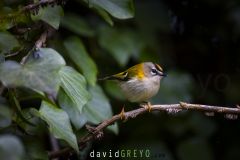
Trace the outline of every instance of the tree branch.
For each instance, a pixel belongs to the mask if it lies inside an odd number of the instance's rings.
[[[225,114],[225,118],[232,119],[237,119],[239,114],[240,114],[240,109],[237,104],[236,108],[213,106],[197,104],[192,104],[181,102],[179,104],[159,105],[152,105],[151,111],[163,111],[169,113],[174,114],[181,111],[187,110],[198,111],[206,113],[206,115],[214,115],[214,113],[220,113]],[[80,149],[84,147],[88,142],[95,139],[99,137],[99,133],[101,133],[103,129],[104,129],[115,122],[121,119],[122,118],[120,114],[116,115],[115,115],[109,119],[106,120],[101,123],[95,128],[90,132],[79,140],[78,144]],[[143,107],[127,112],[125,112],[125,119],[135,118],[137,116],[144,113],[148,112],[148,109],[147,109]],[[73,151],[72,149],[68,147],[58,151],[49,152],[48,156],[51,159],[65,155],[72,153]]]

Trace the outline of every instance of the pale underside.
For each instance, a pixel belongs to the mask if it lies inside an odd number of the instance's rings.
[[[160,87],[160,81],[161,77],[157,76],[149,78],[146,78],[141,80],[137,80],[136,78],[131,79],[126,82],[120,82],[119,84],[126,98],[131,102],[145,102],[155,95],[156,95]]]

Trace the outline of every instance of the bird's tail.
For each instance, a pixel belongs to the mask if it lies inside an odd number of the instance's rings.
[[[108,77],[98,78],[99,81],[109,80],[113,80],[116,79],[112,76],[106,76]]]

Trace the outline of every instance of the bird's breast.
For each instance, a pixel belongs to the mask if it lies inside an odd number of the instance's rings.
[[[122,82],[121,81],[120,86],[126,98],[131,102],[141,102],[149,100],[152,97],[157,94],[158,91],[160,86],[160,81],[155,79],[144,79],[140,80],[136,79],[132,79],[126,82]]]

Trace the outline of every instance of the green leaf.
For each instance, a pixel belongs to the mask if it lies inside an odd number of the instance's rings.
[[[54,50],[50,48],[42,48],[30,56],[26,63],[27,64],[21,65],[14,61],[7,61],[1,64],[0,65],[0,79],[3,83],[5,86],[12,87],[25,87],[38,90],[45,92],[54,96],[56,96],[57,91],[59,86],[60,80],[58,73],[61,68],[61,67],[65,65],[65,62],[63,58]]]
[[[47,7],[41,8],[40,9],[38,13],[39,14],[33,15],[31,15],[33,20],[35,21],[39,20],[43,20],[44,21],[53,27],[53,28],[58,29],[60,24],[61,17],[62,17],[64,13],[62,7],[57,5],[54,5],[54,7],[52,7],[48,5]]]
[[[12,135],[1,135],[0,138],[0,159],[3,160],[19,160],[23,158],[24,154],[24,147],[21,142],[18,138]]]
[[[11,51],[19,47],[20,47],[20,45],[16,38],[14,36],[7,32],[0,32],[0,54],[6,54],[11,53]]]
[[[13,90],[9,90],[9,102],[12,102],[11,106],[12,105],[14,106],[14,110],[16,111],[17,118],[18,118],[23,122],[33,126],[35,125],[29,121],[23,114],[19,101],[16,96]]]
[[[34,114],[33,115],[34,111],[37,112],[39,111],[34,108],[25,108],[21,110],[21,112],[22,116],[29,122],[27,123],[20,117],[18,115],[15,121],[18,125],[20,127],[29,135],[42,135],[44,134],[46,130],[46,126],[40,118]]]
[[[14,26],[13,21],[13,20],[15,16],[11,16],[11,13],[8,13],[11,11],[8,11],[5,13],[1,11],[0,14],[1,18],[0,25],[0,30],[6,31],[5,30],[9,29]],[[4,8],[0,8],[0,10],[4,10]]]
[[[50,132],[57,138],[63,139],[64,140],[73,148],[78,152],[79,152],[77,141],[77,139],[74,133],[73,132],[67,113],[63,110],[58,108],[47,102],[43,101],[42,103],[39,112],[41,120],[42,118],[49,126]]]
[[[0,97],[0,111],[1,109],[0,116],[0,126],[1,128],[9,126],[11,123],[11,113],[8,105],[7,104],[6,100],[4,98]]]
[[[114,24],[114,23],[109,14],[104,10],[98,7],[95,7],[97,13],[111,26],[115,25]]]
[[[28,88],[19,88],[14,90],[17,96],[17,99],[20,101],[35,100],[43,100],[47,101],[51,103],[53,103],[43,92],[36,90],[32,90]]]
[[[59,71],[61,81],[61,85],[62,89],[59,90],[58,96],[58,100],[60,105],[68,114],[75,127],[75,128],[80,129],[86,122],[86,120],[80,118],[82,115],[82,109],[85,104],[90,100],[91,96],[86,89],[86,82],[84,77],[79,73],[72,68],[70,67],[64,67]]]
[[[86,89],[86,82],[84,77],[79,73],[72,68],[70,67],[63,67],[60,71],[59,73],[61,81],[61,86],[72,101],[77,107],[79,112],[81,113],[82,111],[82,107],[89,101],[91,97],[87,90]]]
[[[96,64],[94,62],[88,54],[82,42],[79,38],[75,37],[71,37],[64,41],[64,45],[66,48],[68,52],[69,57],[71,58],[73,62],[77,65],[78,69],[82,71],[87,80],[90,85],[95,85],[96,82],[97,70]]]
[[[101,27],[99,31],[99,40],[98,40],[101,47],[107,50],[114,58],[119,64],[121,66],[125,66],[130,58],[134,56],[138,56],[142,49],[143,49],[144,45],[141,40],[141,36],[140,38],[135,32],[130,30],[126,30],[114,29],[110,27]]]
[[[113,113],[112,112],[111,106],[101,87],[96,85],[95,87],[91,87],[89,90],[89,91],[92,95],[92,97],[91,101],[89,101],[83,109],[83,114],[86,116],[87,120],[87,121],[97,124],[111,117],[112,117]],[[108,127],[110,130],[117,134],[118,132],[118,128],[116,123],[113,125]]]
[[[25,24],[29,22],[30,24],[30,19],[28,15],[18,11],[15,11],[8,6],[10,5],[3,5],[0,9],[0,15],[1,19],[0,24],[0,30],[7,30],[20,23],[23,24]],[[1,3],[0,5],[1,7]]]
[[[62,88],[60,88],[58,95],[58,100],[59,104],[64,111],[66,111],[71,121],[76,129],[78,130],[83,127],[86,123],[87,121],[86,116],[79,111],[79,105],[75,104]]]
[[[75,33],[81,36],[91,37],[95,35],[95,32],[83,18],[75,14],[69,13],[70,14],[65,14],[65,15],[61,20],[61,25],[66,28]]]
[[[113,16],[114,17],[120,19],[124,19],[133,18],[134,16],[134,7],[133,0],[83,0],[88,3],[90,7],[99,7],[103,9]]]

